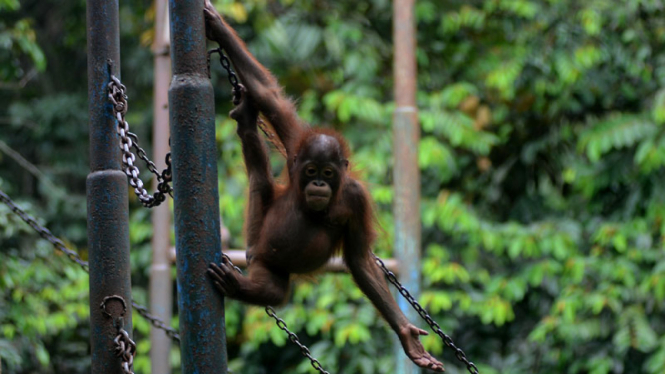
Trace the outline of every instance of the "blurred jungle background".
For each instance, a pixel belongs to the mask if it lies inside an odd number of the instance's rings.
[[[423,291],[420,300],[483,373],[664,373],[665,365],[665,3],[659,0],[470,0],[420,0],[416,2],[419,119],[422,128],[418,159],[422,175]],[[352,144],[353,163],[367,181],[385,231],[375,249],[383,258],[392,256],[392,109],[392,3],[387,0],[217,0],[214,5],[234,24],[257,57],[279,78],[307,121],[340,130]],[[0,0],[0,187],[87,259],[85,183],[88,156],[85,0]],[[2,205],[0,209],[0,354],[2,373],[89,373],[88,275],[60,254]],[[347,274],[335,274],[296,286],[290,304],[278,312],[328,370],[335,373],[391,373],[394,366],[392,333]],[[237,373],[310,373],[313,369],[262,310],[228,301],[226,318],[231,368]],[[129,124],[151,150],[154,6],[150,0],[120,0],[122,75],[130,99]],[[221,211],[235,249],[244,246],[242,228],[247,182],[234,123],[229,118],[231,90],[221,66],[214,62],[212,72],[216,101]],[[146,305],[152,231],[149,214],[130,192],[130,225],[133,297]],[[150,373],[148,322],[134,314],[134,337],[138,344],[135,372]],[[453,374],[465,371],[434,335],[421,339]],[[172,346],[173,373],[180,373],[178,348]],[[15,161],[16,152],[35,167]]]

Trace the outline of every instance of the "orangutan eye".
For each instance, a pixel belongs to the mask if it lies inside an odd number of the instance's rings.
[[[332,178],[334,174],[332,170],[330,169],[324,169],[323,174],[324,177],[328,178]]]
[[[307,167],[306,171],[306,175],[311,177],[312,176],[316,175],[317,171],[315,167],[309,166],[311,167]]]

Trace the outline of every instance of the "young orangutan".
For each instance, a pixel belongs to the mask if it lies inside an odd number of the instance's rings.
[[[323,266],[340,246],[346,264],[359,287],[368,297],[398,336],[406,354],[418,366],[440,372],[444,371],[442,364],[425,351],[418,338],[428,333],[410,323],[400,310],[388,289],[385,279],[371,256],[371,245],[375,237],[372,208],[368,194],[359,182],[348,173],[349,148],[343,138],[334,131],[310,128],[301,122],[292,103],[284,95],[275,78],[256,60],[233,30],[220,16],[210,2],[206,0],[205,13],[207,37],[223,47],[233,63],[244,86],[240,105],[230,114],[238,123],[237,131],[242,143],[243,154],[249,178],[249,198],[247,232],[248,244],[247,256],[248,276],[243,276],[234,271],[229,263],[211,264],[208,271],[217,289],[226,296],[257,305],[274,305],[282,303],[286,299],[291,274],[309,273]],[[287,152],[288,185],[284,186],[276,184],[272,176],[266,147],[257,130],[257,119],[260,111],[269,120]]]

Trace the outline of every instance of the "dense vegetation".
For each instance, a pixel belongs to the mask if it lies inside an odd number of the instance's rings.
[[[659,0],[513,0],[421,0],[417,2],[419,87],[418,100],[422,133],[418,159],[422,174],[423,302],[484,373],[665,373],[665,97],[665,12]],[[391,2],[387,0],[253,0],[245,1],[217,0],[217,7],[233,20],[257,57],[277,75],[308,121],[340,129],[353,145],[355,166],[368,181],[385,232],[376,251],[390,257],[392,242],[392,83]],[[85,178],[88,171],[85,33],[85,0],[0,0],[0,186],[86,257]],[[87,275],[0,206],[0,355],[3,373],[88,372]],[[290,304],[279,312],[330,372],[339,373],[390,373],[393,362],[391,333],[347,275],[323,275],[315,282],[298,283]],[[227,320],[231,366],[238,373],[312,372],[311,368],[262,310],[229,302]],[[154,13],[151,1],[121,1],[122,70],[132,104],[128,120],[147,145],[151,128],[152,57],[150,50]],[[221,68],[214,64],[220,158],[221,208],[236,247],[241,247],[246,178],[233,122],[228,120],[230,89]],[[134,297],[145,303],[150,249],[150,215],[131,197],[131,230]],[[134,335],[139,343],[136,373],[149,373],[147,323],[136,315]],[[446,361],[449,374],[464,371],[439,341],[433,335],[423,339],[427,347]],[[32,169],[12,158],[13,149],[38,168]]]

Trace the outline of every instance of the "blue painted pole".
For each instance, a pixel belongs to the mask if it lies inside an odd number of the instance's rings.
[[[416,46],[414,12],[414,0],[393,0],[394,75],[394,92],[396,103],[393,128],[395,154],[394,177],[395,200],[394,205],[395,233],[395,256],[398,262],[399,280],[417,300],[420,294],[421,251],[420,200],[420,176],[418,162],[418,148],[420,132],[416,102],[417,72],[415,54]],[[396,343],[397,361],[395,374],[411,374],[421,372],[404,354],[401,345]],[[420,318],[403,297],[397,297],[398,305],[412,323],[418,324]]]
[[[118,335],[112,319],[101,313],[100,306],[105,297],[115,295],[124,299],[128,309],[124,316],[124,329],[131,334],[132,329],[131,312],[131,288],[129,250],[128,184],[126,175],[121,170],[121,155],[119,147],[119,138],[115,131],[117,126],[108,97],[107,85],[110,80],[110,73],[120,77],[119,31],[118,22],[118,0],[87,0],[88,89],[90,141],[90,173],[87,178],[89,271],[92,374],[122,374],[121,360],[115,353],[113,339]],[[108,302],[107,309],[114,318],[122,314],[122,303],[115,299]]]
[[[221,247],[217,169],[217,153],[215,141],[214,102],[213,90],[207,74],[206,45],[203,12],[203,0],[169,0],[172,68],[173,76],[169,93],[170,120],[174,193],[174,213],[177,259],[178,300],[180,324],[182,369],[183,374],[227,373],[227,358],[223,299],[214,289],[206,274],[209,263],[221,261]]]

